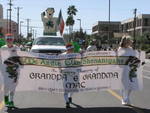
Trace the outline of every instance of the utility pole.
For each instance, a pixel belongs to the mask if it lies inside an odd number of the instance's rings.
[[[27,38],[29,41],[29,35],[28,37],[29,33],[29,23],[30,19],[26,19],[27,21]]]
[[[17,9],[17,24],[18,22],[17,29],[17,34],[19,37],[19,21],[20,9],[23,9],[21,7],[17,7],[14,9]]]
[[[133,38],[134,38],[133,41],[133,47],[135,50],[136,46],[136,17],[137,9],[135,7],[134,12],[134,22],[133,23],[134,27]]]
[[[11,33],[12,32],[11,27],[11,14],[12,8],[11,8],[13,4],[12,5],[12,0],[9,0],[8,6],[9,4],[9,10],[8,8],[9,12],[9,33]]]
[[[108,45],[110,45],[110,0],[109,1],[109,6],[108,19],[108,24],[109,22],[108,27],[108,39],[107,42],[108,40]]]
[[[32,33],[32,40],[34,40],[34,36],[35,30],[33,28]]]
[[[20,33],[20,39],[22,35],[21,29],[23,21],[20,21],[20,31],[19,35]]]
[[[35,30],[34,33],[35,33],[34,37],[38,36],[37,35],[37,30]]]
[[[33,33],[33,27],[31,25],[30,30],[30,39],[32,39]]]
[[[81,24],[81,19],[77,19],[80,23],[80,33],[82,29]]]
[[[109,12],[108,19],[110,23],[110,0],[109,1]]]
[[[9,16],[8,15],[9,9],[7,9],[7,34],[9,31]]]

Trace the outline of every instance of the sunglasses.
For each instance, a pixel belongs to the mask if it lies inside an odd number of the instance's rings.
[[[13,41],[13,38],[11,37],[6,37],[6,40],[9,41]]]
[[[5,40],[9,41],[13,41],[13,39],[12,38],[8,38]]]

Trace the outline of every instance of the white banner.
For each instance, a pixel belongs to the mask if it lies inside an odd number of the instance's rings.
[[[2,61],[1,70],[4,76],[5,86],[9,87],[9,88],[14,90],[15,86],[17,91],[40,91],[59,92],[57,93],[66,92],[73,92],[90,91],[94,91],[110,89],[121,89],[124,84],[122,79],[125,75],[133,89],[142,89],[143,86],[142,81],[142,76],[141,72],[142,70],[142,66],[135,67],[137,68],[134,71],[130,65],[132,63],[128,59],[133,59],[128,56],[122,56],[118,55],[118,52],[112,51],[105,51],[89,52],[81,54],[77,54],[57,55],[49,55],[33,53],[28,52],[16,51],[11,51],[2,49],[1,52],[1,57]],[[141,52],[136,55],[141,59],[141,53],[145,54]],[[135,76],[128,76],[133,74]],[[136,83],[135,81],[136,78]]]

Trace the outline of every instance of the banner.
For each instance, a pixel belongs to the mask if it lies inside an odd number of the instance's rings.
[[[138,90],[143,88],[142,80],[142,76],[141,72],[142,70],[142,66],[138,65],[135,70],[131,69],[131,62],[135,57],[131,58],[128,56],[118,56],[118,53],[114,51],[102,51],[88,52],[81,54],[78,53],[62,55],[50,55],[34,53],[19,51],[12,51],[4,49],[1,52],[1,57],[2,61],[1,70],[4,76],[5,85],[11,89],[16,88],[17,91],[44,91],[61,93],[66,92],[73,92],[92,91],[96,91],[110,89],[121,89],[123,85],[122,77],[125,76],[128,78],[128,82],[131,82],[131,86],[134,82],[136,78],[136,85],[133,85],[132,89]],[[140,52],[136,55],[140,59],[145,57],[141,57],[144,53]],[[129,76],[130,74],[135,76]]]

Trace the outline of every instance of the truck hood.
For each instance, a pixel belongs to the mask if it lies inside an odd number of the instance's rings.
[[[52,46],[48,45],[33,45],[31,49],[32,50],[66,50],[66,47],[64,46],[58,46],[50,45]]]

